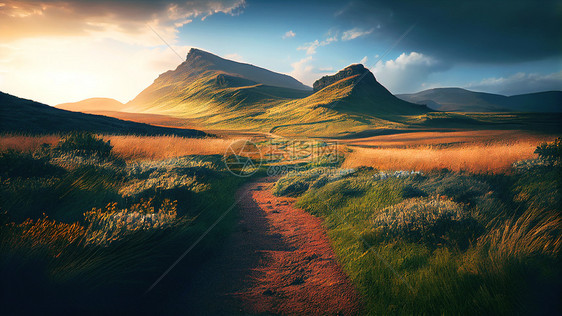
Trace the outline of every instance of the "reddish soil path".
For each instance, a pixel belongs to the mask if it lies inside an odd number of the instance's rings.
[[[357,292],[338,264],[320,219],[313,216],[300,209],[293,207],[294,199],[273,196],[271,190],[275,179],[267,178],[246,185],[238,191],[240,202],[240,216],[238,228],[221,250],[211,258],[185,294],[181,304],[190,314],[203,315],[258,314],[273,315],[353,315],[360,314],[361,308]]]

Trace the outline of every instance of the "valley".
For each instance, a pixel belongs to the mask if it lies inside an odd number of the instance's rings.
[[[267,314],[352,315],[373,314],[548,314],[559,310],[561,237],[560,196],[560,143],[562,114],[557,103],[558,93],[505,97],[454,90],[429,90],[418,94],[394,96],[363,64],[353,64],[315,81],[312,88],[289,76],[245,63],[232,61],[198,49],[191,49],[183,63],[157,77],[154,82],[126,104],[104,97],[51,106],[4,93],[0,93],[0,246],[2,279],[1,314],[61,313],[112,314],[194,314],[198,315]]]

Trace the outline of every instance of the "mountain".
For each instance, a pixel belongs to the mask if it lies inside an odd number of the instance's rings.
[[[372,73],[361,65],[352,65],[333,75],[321,78],[315,85],[313,90],[289,76],[276,73],[251,65],[234,62],[197,49],[192,49],[188,54],[186,60],[174,70],[163,73],[148,87],[124,107],[126,112],[157,114],[191,119],[203,126],[216,128],[257,130],[266,132],[271,131],[282,134],[299,134],[303,132],[315,136],[349,134],[383,124],[400,125],[394,116],[389,123],[389,116],[402,115],[418,115],[430,110],[426,107],[406,102],[395,97],[376,81]]]
[[[495,94],[479,92],[475,92],[459,88],[436,88],[422,91],[414,94],[400,94],[396,96],[407,101],[419,104],[424,104],[435,110],[444,111],[467,112],[506,112],[510,111],[533,112],[562,112],[562,91],[552,91],[511,96],[506,96]]]
[[[55,107],[61,109],[71,111],[89,113],[93,112],[110,111],[121,111],[125,108],[124,104],[116,100],[109,98],[90,98],[81,101],[70,103],[64,103],[56,105]]]
[[[387,114],[410,115],[421,114],[429,111],[427,107],[404,101],[396,97],[377,81],[372,73],[361,64],[353,64],[341,70],[337,74],[325,76],[316,81],[313,85],[314,94],[303,101],[305,104],[311,99],[329,101],[326,106],[345,112],[352,112],[379,116]]]
[[[508,97],[511,107],[514,111],[531,112],[546,112],[551,113],[555,112],[560,113],[562,112],[562,91],[548,91],[544,92],[532,93],[526,94],[516,95]]]
[[[88,131],[98,133],[121,134],[154,135],[175,135],[187,137],[194,137],[205,136],[205,133],[197,130],[189,129],[179,129],[159,127],[135,122],[125,121],[110,117],[72,112],[56,108],[30,100],[19,98],[6,93],[0,92],[0,132],[19,133],[28,133],[37,134],[67,132],[72,131]]]

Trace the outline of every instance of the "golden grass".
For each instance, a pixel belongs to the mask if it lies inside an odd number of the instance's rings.
[[[553,137],[552,135],[539,134],[520,130],[469,130],[467,131],[451,131],[429,132],[414,132],[375,136],[356,139],[350,139],[338,140],[339,143],[367,147],[412,147],[434,145],[438,145],[483,144],[514,142],[526,141],[527,142],[538,142],[552,141]]]
[[[108,135],[99,135],[105,140],[110,140],[114,153],[127,160],[136,159],[162,159],[182,156],[187,155],[199,155],[224,154],[230,144],[236,141],[236,139],[212,138],[186,138],[174,136],[138,136],[128,135],[124,136]],[[58,135],[36,136],[6,135],[0,136],[0,150],[14,149],[20,151],[33,151],[37,149],[44,143],[50,144],[52,146],[56,145],[61,137]]]
[[[44,143],[50,144],[52,146],[57,144],[61,137],[58,135],[32,136],[13,135],[0,135],[0,151],[11,149],[28,152],[29,151],[33,151],[37,149]]]
[[[519,160],[528,159],[535,157],[534,151],[539,143],[535,142],[516,142],[518,143],[472,144],[466,144],[458,147],[436,148],[430,146],[414,148],[369,148],[351,147],[353,151],[346,158],[342,166],[344,168],[355,168],[361,166],[369,166],[384,170],[407,170],[426,171],[437,170],[445,168],[456,171],[463,170],[478,173],[499,173],[508,171],[513,163]]]
[[[224,154],[230,144],[236,140],[231,139],[209,138],[185,138],[173,136],[157,136],[153,137],[143,136],[103,136],[103,139],[110,140],[114,152],[125,159],[162,159],[190,155],[199,155]]]

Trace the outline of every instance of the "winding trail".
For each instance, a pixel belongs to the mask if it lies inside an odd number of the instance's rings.
[[[337,262],[321,220],[293,206],[294,198],[276,197],[270,192],[275,180],[271,178],[264,178],[246,185],[239,190],[237,194],[240,199],[240,217],[236,230],[225,244],[203,268],[186,291],[180,304],[193,315],[245,315],[249,314],[274,315],[353,315],[360,314],[361,310],[359,295]]]

